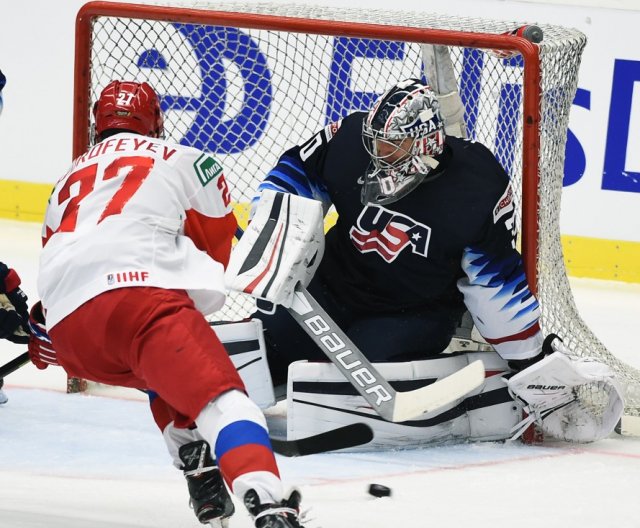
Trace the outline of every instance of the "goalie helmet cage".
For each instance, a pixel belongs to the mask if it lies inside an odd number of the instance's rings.
[[[73,156],[85,152],[91,135],[90,109],[107,82],[116,79],[147,81],[160,93],[167,138],[211,152],[223,163],[240,219],[259,182],[282,152],[351,112],[366,109],[392,83],[408,77],[425,77],[420,50],[423,44],[447,45],[463,103],[468,136],[488,146],[510,175],[527,278],[541,305],[543,333],[558,333],[572,352],[600,360],[613,367],[625,388],[627,414],[640,415],[640,374],[611,354],[582,321],[575,306],[563,261],[559,222],[565,150],[570,107],[576,91],[579,66],[586,39],[580,31],[552,25],[540,25],[545,38],[537,45],[514,33],[523,23],[455,17],[414,12],[351,9],[290,5],[197,2],[188,7],[90,2],[80,9],[76,23],[75,94]],[[217,318],[232,320],[246,317],[253,308],[250,300],[232,295]],[[597,386],[583,400],[594,407],[601,405]]]

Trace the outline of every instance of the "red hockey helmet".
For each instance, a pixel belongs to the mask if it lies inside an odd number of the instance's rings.
[[[164,132],[163,125],[163,118],[158,96],[152,87],[146,82],[141,83],[126,81],[112,81],[103,90],[93,109],[95,125],[94,134],[94,142],[99,141],[104,131],[112,129],[129,130],[149,137],[162,137]]]

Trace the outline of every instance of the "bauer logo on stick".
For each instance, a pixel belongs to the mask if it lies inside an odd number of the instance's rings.
[[[381,385],[371,371],[363,365],[361,361],[353,357],[353,351],[345,345],[344,341],[333,331],[328,323],[319,315],[319,314],[315,314],[304,320],[304,324],[309,328],[314,335],[318,336],[321,344],[329,354],[334,354],[339,363],[346,369],[353,380],[369,394],[375,394],[377,397],[375,404],[379,405],[386,401],[390,401],[392,398],[388,391]]]

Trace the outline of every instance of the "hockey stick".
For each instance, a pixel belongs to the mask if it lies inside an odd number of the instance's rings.
[[[273,450],[279,454],[288,457],[304,456],[353,447],[365,444],[373,439],[373,431],[369,426],[363,423],[356,423],[345,426],[297,440],[283,440],[274,438],[270,438]]]
[[[0,367],[0,378],[3,378],[17,370],[29,362],[29,352],[24,352],[12,360]]]
[[[445,123],[445,131],[447,135],[464,138],[468,136],[464,119],[465,109],[459,93],[455,71],[448,46],[442,45],[421,44],[423,72],[431,87],[435,91],[440,107],[440,111]]]
[[[293,457],[311,455],[353,447],[365,444],[371,441],[374,435],[372,429],[367,425],[363,423],[354,423],[321,433],[300,439],[294,440],[287,440],[269,437],[274,452],[287,457]],[[147,389],[136,389],[148,395],[151,391]]]
[[[381,417],[392,422],[401,422],[409,420],[427,412],[432,412],[464,396],[482,384],[485,378],[484,365],[480,359],[447,377],[421,388],[404,392],[396,391],[379,373],[350,339],[329,316],[305,288],[298,284],[295,289],[294,302],[288,311],[338,369]]]
[[[334,429],[326,432],[300,439],[291,441],[273,438],[270,439],[274,452],[287,457],[304,456],[353,447],[365,444],[373,439],[373,432],[367,424],[357,423]],[[28,351],[24,353],[0,367],[0,379],[17,370],[29,362]],[[141,392],[148,393],[145,389],[137,389]]]

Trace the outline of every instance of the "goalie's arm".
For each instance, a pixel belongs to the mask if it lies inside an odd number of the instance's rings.
[[[280,157],[277,163],[268,173],[258,187],[258,194],[252,199],[252,215],[260,195],[265,190],[270,190],[293,194],[305,198],[321,201],[325,215],[331,205],[331,199],[322,178],[325,157],[330,141],[340,124],[334,123],[324,128],[303,143],[288,150]]]
[[[440,45],[422,44],[421,47],[424,71],[425,76],[436,94],[445,124],[445,131],[447,135],[463,138],[468,137],[465,121],[465,109],[459,91],[450,50],[448,46]]]
[[[461,266],[466,275],[457,282],[458,289],[463,293],[465,303],[472,316],[477,329],[487,342],[493,346],[500,356],[509,361],[523,362],[540,355],[543,341],[539,323],[540,311],[538,302],[528,286],[521,257],[516,248],[514,233],[514,209],[511,190],[508,186],[493,209],[493,215],[487,220],[482,236],[477,242],[465,248],[462,259]]]

